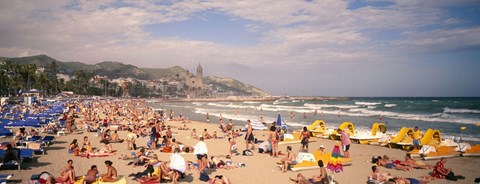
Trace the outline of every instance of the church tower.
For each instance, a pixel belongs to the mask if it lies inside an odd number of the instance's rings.
[[[203,79],[203,70],[200,64],[200,62],[198,66],[197,65],[196,73],[196,77],[201,79],[202,77]]]

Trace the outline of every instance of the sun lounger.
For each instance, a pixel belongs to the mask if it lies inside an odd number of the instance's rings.
[[[7,180],[11,178],[12,176],[13,178],[13,174],[0,174],[0,180]]]
[[[42,152],[42,155],[46,154],[45,153],[45,151],[42,146],[42,143],[36,142],[31,142],[27,144],[27,148],[30,149],[32,149],[35,153],[35,151],[38,152]]]
[[[55,141],[55,137],[53,136],[45,136],[42,140],[41,138],[41,142],[45,144],[47,146],[48,146],[54,143]]]

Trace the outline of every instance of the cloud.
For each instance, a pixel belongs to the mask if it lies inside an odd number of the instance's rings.
[[[408,32],[402,33],[407,39],[394,42],[394,44],[412,51],[421,52],[434,52],[453,51],[465,49],[476,48],[480,48],[480,27],[474,27],[470,28],[445,29],[428,31],[418,32]]]
[[[434,52],[475,47],[479,47],[479,27],[460,27],[465,20],[453,16],[443,7],[477,5],[477,1],[465,0],[456,4],[446,0],[436,1],[392,0],[392,5],[381,7],[369,5],[370,1],[366,1],[366,6],[349,10],[349,1],[328,0],[316,1],[284,1],[280,3],[276,0],[184,1],[91,1],[87,0],[60,2],[53,0],[48,1],[0,1],[0,24],[6,26],[0,26],[0,56],[23,56],[37,54],[46,54],[63,61],[78,61],[94,63],[104,60],[114,60],[132,64],[142,67],[167,67],[175,65],[186,67],[193,67],[200,63],[215,70],[206,71],[213,75],[232,75],[253,83],[264,84],[269,82],[259,82],[257,78],[248,77],[258,73],[269,73],[272,80],[282,75],[298,77],[305,73],[334,64],[341,65],[338,69],[356,69],[351,66],[378,66],[378,63],[400,63],[411,60],[405,52]],[[167,36],[161,37],[154,33],[164,31],[147,29],[147,26],[187,21],[194,19],[207,19],[206,14],[219,14],[228,16],[231,22],[242,22],[246,31],[258,33],[258,43],[251,45],[229,45],[206,40],[201,41],[180,37]],[[403,33],[395,37],[383,40],[378,38],[378,33],[393,31]],[[235,70],[241,67],[242,71]]]

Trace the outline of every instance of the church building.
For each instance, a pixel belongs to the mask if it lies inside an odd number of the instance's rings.
[[[206,93],[206,88],[205,84],[203,80],[203,70],[200,64],[197,67],[195,75],[187,70],[186,80],[185,83],[186,87],[185,92],[186,90],[186,95],[191,98],[196,98],[202,96],[204,96]]]

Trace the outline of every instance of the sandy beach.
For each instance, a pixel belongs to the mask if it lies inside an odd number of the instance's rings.
[[[127,177],[127,183],[138,183],[127,175],[145,170],[144,166],[127,166],[128,160],[118,160],[119,155],[131,153],[126,148],[126,143],[114,143],[113,148],[118,151],[115,156],[88,158],[82,157],[76,157],[68,153],[67,147],[73,139],[82,140],[84,136],[88,136],[94,147],[101,148],[100,137],[96,137],[96,133],[85,132],[81,129],[65,136],[56,137],[55,143],[45,148],[46,155],[36,155],[32,161],[26,162],[22,165],[22,170],[0,170],[1,174],[12,173],[14,182],[23,183],[29,183],[31,175],[46,171],[58,177],[62,167],[66,165],[68,159],[72,159],[75,168],[76,176],[84,175],[91,165],[97,165],[100,173],[106,173],[105,160],[111,160],[121,177]],[[232,183],[292,183],[288,178],[296,176],[298,172],[289,171],[283,174],[275,163],[282,157],[273,158],[268,155],[255,152],[253,156],[234,156],[231,160],[235,163],[245,163],[246,167],[236,168],[231,170],[219,169],[206,169],[211,178],[217,175],[223,175],[230,179]],[[372,156],[389,155],[391,159],[403,160],[406,152],[399,149],[392,149],[384,147],[366,145],[352,144],[350,153],[354,163],[350,166],[345,166],[343,172],[334,174],[334,179],[339,183],[365,183],[370,172]],[[449,183],[473,183],[474,178],[479,177],[478,166],[480,162],[479,157],[458,157],[448,159],[447,167],[451,167],[455,173],[463,175],[467,179]],[[189,146],[194,145],[199,141],[190,137],[191,129],[195,128],[198,135],[206,128],[210,134],[214,131],[221,132],[216,123],[187,122],[188,130],[179,130],[175,127],[183,126],[181,121],[167,121],[166,125],[171,126],[177,140]],[[205,140],[209,150],[209,157],[214,156],[223,159],[228,153],[229,146],[227,139],[209,139]],[[380,167],[381,172],[389,171],[395,176],[418,178],[429,174],[430,170],[397,171]],[[335,141],[323,139],[313,139],[309,150],[310,154],[321,145],[325,146],[327,151],[332,151]],[[199,174],[197,170],[187,172],[186,177],[180,180],[181,183],[206,183],[199,180]],[[254,131],[255,137],[260,140],[267,140],[267,131]],[[245,150],[245,143],[242,136],[235,139],[239,150]],[[154,153],[158,154],[160,160],[168,160],[171,154],[161,152],[157,149]],[[146,147],[147,137],[140,137],[136,142],[138,147]],[[308,177],[319,173],[318,169],[299,172]],[[182,154],[186,161],[192,161],[196,164],[196,157],[192,154]],[[290,144],[296,154],[300,148],[300,143]],[[120,138],[126,138],[127,131],[119,131]],[[287,145],[279,145],[279,150],[285,152]],[[429,183],[446,183],[446,180],[435,180]],[[2,142],[12,141],[12,137],[0,139]],[[428,164],[435,165],[435,161],[424,161]],[[217,135],[225,137],[222,132]],[[78,120],[83,120],[81,116]]]

